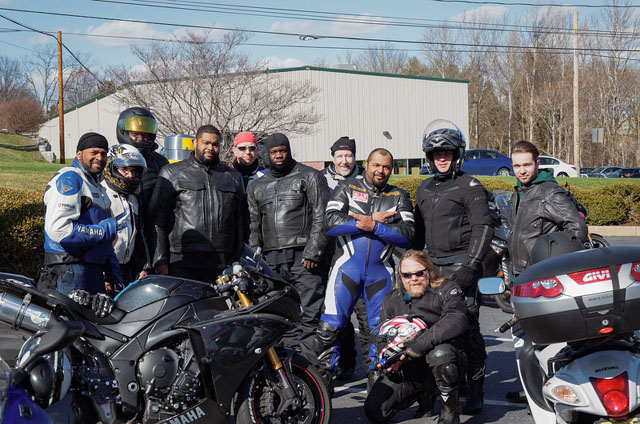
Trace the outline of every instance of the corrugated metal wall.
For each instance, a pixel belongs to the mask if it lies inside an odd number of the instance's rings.
[[[423,132],[428,123],[436,119],[448,119],[457,124],[468,138],[468,99],[466,82],[424,79],[313,68],[276,72],[278,77],[293,81],[310,80],[319,90],[314,107],[321,119],[313,134],[304,136],[290,136],[294,157],[299,161],[331,161],[329,148],[334,141],[345,134],[356,139],[359,160],[366,159],[367,154],[374,148],[383,147],[391,151],[396,159],[422,158],[421,141]],[[125,108],[118,105],[112,96],[107,96],[65,113],[65,150],[67,159],[74,156],[77,141],[84,132],[93,131],[103,134],[111,143],[115,143],[115,127],[119,111]],[[41,128],[40,136],[48,139],[58,158],[58,118],[46,122]],[[388,130],[389,138],[382,134]]]

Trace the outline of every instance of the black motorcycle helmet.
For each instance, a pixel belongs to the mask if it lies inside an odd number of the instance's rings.
[[[140,184],[143,172],[147,167],[145,159],[138,149],[132,145],[121,144],[112,146],[108,152],[106,165],[104,171],[105,182],[111,188],[121,194],[130,194],[134,193]],[[134,178],[125,178],[122,174],[119,169],[127,167],[136,167],[136,172]]]
[[[530,252],[530,265],[533,265],[546,259],[568,253],[579,251],[584,249],[583,243],[579,240],[575,234],[564,231],[558,231],[539,236]]]
[[[457,126],[449,121],[440,119],[432,122],[427,126],[423,134],[423,150],[426,156],[426,162],[427,168],[430,173],[438,173],[438,175],[450,175],[459,171],[464,161],[464,154],[466,146],[466,141],[463,134]],[[448,171],[444,174],[438,172],[433,159],[434,152],[440,150],[449,150],[453,151],[453,161]]]
[[[131,107],[121,112],[118,118],[116,132],[117,140],[119,144],[127,144],[132,145],[138,149],[144,156],[159,147],[155,141],[157,130],[157,123],[153,114],[149,111],[141,107]],[[141,132],[150,134],[149,141],[137,141],[130,138],[128,132],[130,131]]]

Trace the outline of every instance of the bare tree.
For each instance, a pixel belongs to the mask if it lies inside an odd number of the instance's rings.
[[[357,70],[372,72],[398,74],[403,72],[409,61],[407,53],[394,47],[393,43],[386,42],[378,46],[371,45],[365,50],[354,56],[351,51],[347,51],[344,55],[339,58],[341,62],[347,64],[354,65]]]
[[[17,99],[22,98],[32,97],[33,95],[28,86],[24,76],[23,70],[19,61],[10,58],[6,56],[0,56],[0,102],[6,102]]]
[[[44,111],[47,113],[52,105],[57,101],[57,47],[53,43],[41,46],[36,46],[34,54],[26,58],[23,65],[25,70],[26,79],[32,90],[36,93]]]
[[[133,46],[132,51],[142,64],[143,70],[112,68],[109,73],[118,88],[115,96],[123,106],[135,104],[152,110],[158,121],[160,134],[193,133],[201,125],[211,123],[217,126],[228,139],[234,132],[244,130],[264,134],[278,131],[290,134],[306,134],[312,132],[319,119],[312,106],[317,90],[310,83],[297,81],[287,74],[266,72],[264,64],[250,60],[248,56],[240,52],[239,48],[247,39],[246,32],[227,32],[221,41],[211,41],[208,33],[203,35],[191,33],[171,44],[155,43],[146,48]]]

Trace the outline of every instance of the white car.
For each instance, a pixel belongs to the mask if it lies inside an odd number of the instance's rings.
[[[554,177],[578,177],[578,171],[575,166],[571,165],[560,160],[556,158],[548,156],[539,156],[539,163],[540,161],[539,169],[553,169]]]

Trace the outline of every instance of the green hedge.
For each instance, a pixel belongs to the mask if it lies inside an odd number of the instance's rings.
[[[0,271],[26,275],[35,279],[43,262],[44,223],[42,198],[43,194],[41,191],[29,191],[0,188]]]
[[[632,223],[640,224],[640,184],[628,183],[618,183],[587,190],[569,186],[571,192],[588,210],[587,223],[591,225],[616,225]],[[394,184],[408,191],[413,201],[418,184],[424,179],[407,177],[395,180]],[[506,182],[494,179],[485,178],[478,178],[489,191],[498,190],[508,190],[513,191],[513,186]]]
[[[42,191],[15,190],[0,188],[0,271],[17,273],[36,278],[43,261],[43,227],[44,223],[42,199]],[[640,185],[631,183],[619,183],[588,190],[570,187],[571,191],[577,199],[585,205],[588,211],[587,222],[593,225],[615,225],[631,223],[640,223]],[[418,185],[422,179],[409,177],[395,180],[394,184],[403,188],[409,192],[413,200]],[[488,190],[512,190],[513,186],[506,182],[494,179],[479,178]]]

